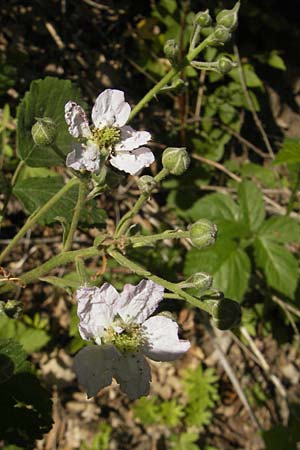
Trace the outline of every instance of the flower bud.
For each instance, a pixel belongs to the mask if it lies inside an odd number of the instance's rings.
[[[4,307],[4,311],[6,315],[10,318],[14,318],[15,319],[20,318],[23,312],[23,309],[22,302],[17,300],[9,300],[5,303]]]
[[[240,6],[240,2],[237,2],[233,9],[229,10],[223,10],[217,15],[216,20],[217,24],[225,27],[230,31],[235,31],[233,30],[237,27],[238,21],[238,13]]]
[[[185,148],[177,148],[169,147],[163,152],[162,159],[162,163],[164,168],[168,170],[171,174],[176,175],[180,175],[184,173],[188,169],[190,162],[190,158],[188,153]]]
[[[207,10],[197,13],[195,17],[195,23],[200,26],[203,27],[207,27],[211,25],[212,21],[212,19],[209,13],[209,12],[208,8]]]
[[[175,39],[169,39],[171,40],[167,40],[164,46],[164,53],[167,58],[173,63],[176,63],[178,60],[179,51],[179,47]]]
[[[209,44],[212,45],[222,45],[226,42],[231,38],[231,34],[227,28],[222,25],[217,25],[214,31],[211,35],[209,40]]]
[[[210,304],[211,308],[211,313],[213,321],[216,327],[221,330],[225,330],[230,329],[236,327],[240,323],[241,317],[241,308],[239,303],[230,299],[224,298],[220,300],[207,300],[206,303]]]
[[[57,127],[51,118],[44,117],[46,118],[36,118],[37,122],[33,126],[31,130],[32,137],[35,144],[39,146],[44,145],[50,145],[54,142],[57,135]]]
[[[150,194],[157,184],[157,183],[153,177],[151,176],[145,175],[141,177],[140,177],[137,182],[139,188],[142,193]]]
[[[218,59],[217,64],[217,68],[220,73],[225,74],[229,72],[235,67],[236,67],[236,63],[232,61],[229,57],[223,56],[222,56]]]
[[[208,220],[206,219],[202,219],[194,223],[190,228],[190,239],[193,245],[194,246],[199,249],[202,249],[209,246],[214,244],[217,236],[217,226]]]
[[[192,275],[184,281],[178,284],[182,289],[185,288],[195,288],[199,290],[204,291],[208,290],[212,286],[213,278],[211,275],[204,272],[199,272]]]

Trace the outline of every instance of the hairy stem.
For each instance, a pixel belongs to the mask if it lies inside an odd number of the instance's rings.
[[[63,246],[63,252],[70,250],[70,249],[72,245],[74,234],[77,228],[80,217],[81,212],[86,200],[86,187],[85,183],[81,181],[79,184],[78,197],[76,205],[74,209],[74,211],[70,227],[68,233],[67,237]]]

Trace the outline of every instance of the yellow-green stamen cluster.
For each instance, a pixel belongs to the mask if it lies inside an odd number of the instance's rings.
[[[92,140],[100,147],[98,148],[112,149],[116,143],[120,141],[120,129],[115,127],[105,127],[101,129],[95,127],[92,131],[92,136],[93,134]]]
[[[123,331],[119,333],[115,331],[113,327],[108,328],[104,339],[105,343],[109,343],[114,345],[120,352],[125,353],[130,352],[128,353],[133,353],[137,351],[143,340],[140,328],[140,326],[136,324],[123,324],[119,325],[123,328]]]

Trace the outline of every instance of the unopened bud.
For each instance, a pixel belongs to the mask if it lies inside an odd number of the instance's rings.
[[[190,157],[188,153],[185,148],[177,148],[169,147],[163,152],[162,159],[162,164],[164,168],[168,170],[171,174],[176,175],[180,175],[184,173],[188,168],[190,164]]]
[[[32,137],[36,145],[40,146],[45,145],[49,145],[53,144],[57,135],[57,126],[51,118],[44,117],[46,118],[36,118],[37,122],[33,126],[31,130]]]
[[[216,20],[217,24],[225,27],[230,31],[234,31],[238,24],[238,13],[240,6],[240,2],[237,2],[233,9],[229,10],[223,10],[217,15]]]
[[[236,63],[232,61],[229,57],[223,56],[222,56],[218,59],[217,64],[217,68],[220,73],[225,74],[229,72],[234,68],[236,67]]]
[[[12,318],[16,319],[21,317],[23,312],[23,309],[22,302],[17,300],[9,300],[5,303],[4,307],[4,311],[6,315],[10,318]]]
[[[212,19],[209,13],[209,12],[208,8],[207,10],[197,13],[195,17],[195,23],[200,26],[203,27],[207,27],[211,25],[212,21]]]
[[[224,298],[220,300],[207,300],[206,303],[210,304],[211,308],[211,313],[213,321],[216,327],[221,330],[225,330],[233,328],[239,325],[241,318],[241,308],[239,303],[230,299]]]
[[[217,25],[214,31],[210,36],[209,43],[211,45],[222,45],[226,42],[231,38],[231,34],[227,28],[222,25]]]
[[[141,177],[140,177],[137,182],[139,188],[142,193],[150,194],[155,187],[156,187],[157,183],[153,177],[151,176],[145,175]]]
[[[179,285],[181,289],[186,288],[195,288],[199,290],[204,291],[208,290],[212,286],[213,278],[211,275],[204,272],[199,272],[194,274],[189,277],[184,281],[180,283],[179,284]]]
[[[202,219],[194,223],[190,228],[190,239],[193,245],[194,246],[199,249],[202,249],[209,246],[214,244],[217,236],[217,226],[208,220],[206,219]]]
[[[173,63],[178,63],[179,47],[175,39],[169,39],[171,40],[167,40],[164,46],[164,53],[167,58]]]

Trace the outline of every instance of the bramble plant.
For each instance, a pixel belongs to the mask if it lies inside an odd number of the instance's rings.
[[[299,241],[299,225],[289,215],[267,218],[263,194],[252,181],[243,181],[236,174],[232,177],[238,184],[236,201],[224,193],[214,193],[196,200],[190,207],[180,208],[173,190],[174,177],[177,192],[183,176],[189,174],[192,150],[167,141],[160,159],[151,149],[151,132],[143,130],[135,130],[130,124],[151,101],[167,93],[173,93],[186,89],[183,73],[194,82],[199,72],[207,74],[209,83],[220,82],[205,102],[202,125],[189,122],[192,149],[199,149],[214,161],[219,161],[223,155],[225,145],[241,126],[238,109],[244,107],[255,113],[259,107],[255,94],[251,90],[252,107],[246,102],[237,79],[239,67],[237,57],[223,52],[223,45],[229,41],[238,24],[239,1],[232,9],[219,11],[214,21],[208,10],[190,14],[185,36],[180,46],[176,36],[168,36],[162,46],[168,69],[161,67],[160,79],[132,109],[120,89],[106,89],[98,93],[90,114],[78,88],[69,81],[51,77],[33,81],[29,90],[20,103],[17,115],[17,149],[19,161],[10,184],[1,176],[0,181],[4,197],[0,218],[0,226],[4,222],[12,195],[17,198],[28,216],[25,222],[1,253],[0,294],[0,387],[8,407],[16,421],[25,416],[25,425],[19,427],[13,437],[9,421],[0,424],[5,442],[30,445],[51,427],[51,402],[26,359],[26,353],[37,351],[50,341],[49,324],[40,311],[32,318],[22,314],[21,292],[25,287],[42,281],[66,290],[76,301],[78,323],[70,329],[72,353],[78,352],[74,358],[74,372],[90,398],[115,380],[132,401],[150,393],[151,369],[146,357],[156,361],[173,361],[183,356],[190,348],[190,341],[178,338],[179,327],[174,319],[162,314],[154,314],[163,299],[181,300],[202,311],[205,319],[222,331],[238,327],[241,320],[241,302],[248,289],[252,266],[263,270],[265,289],[273,289],[293,299],[298,283],[298,262],[284,245]],[[135,406],[135,415],[144,423],[157,423],[161,421],[174,428],[180,428],[180,439],[176,443],[175,434],[170,436],[169,448],[197,448],[198,431],[210,421],[213,408],[218,400],[217,378],[212,370],[199,367],[195,372],[187,370],[182,377],[186,398],[183,402],[173,399],[167,402],[141,398]],[[60,251],[38,266],[17,276],[7,270],[5,264],[19,243],[35,225],[47,226],[59,223],[62,229]],[[185,279],[173,281],[156,273],[145,258],[142,264],[135,251],[164,245],[167,240],[178,240],[189,244],[184,269]],[[152,234],[140,232],[134,224],[134,220],[148,200],[162,188],[169,189],[168,204],[187,225]],[[121,185],[128,173],[140,192],[135,204],[112,225],[106,228],[106,211],[99,208],[99,197]],[[115,287],[104,278],[107,259],[135,275],[134,283]],[[92,246],[73,249],[75,234],[83,230],[97,230]],[[274,163],[299,162],[299,154],[286,143]],[[52,271],[71,263],[75,265],[76,277],[54,276]],[[258,79],[250,66],[246,66],[248,87],[257,87]],[[107,448],[111,428],[103,426],[106,436],[103,442],[96,439],[91,446]],[[6,107],[1,132],[5,140],[10,112]],[[42,399],[31,398],[20,386],[23,375],[29,390]],[[37,423],[36,432],[30,435],[29,430],[33,423]],[[229,83],[222,82],[225,75],[232,77]],[[288,214],[293,208],[294,197],[287,209]],[[154,6],[153,15],[162,20]],[[9,393],[16,391],[13,403]]]

